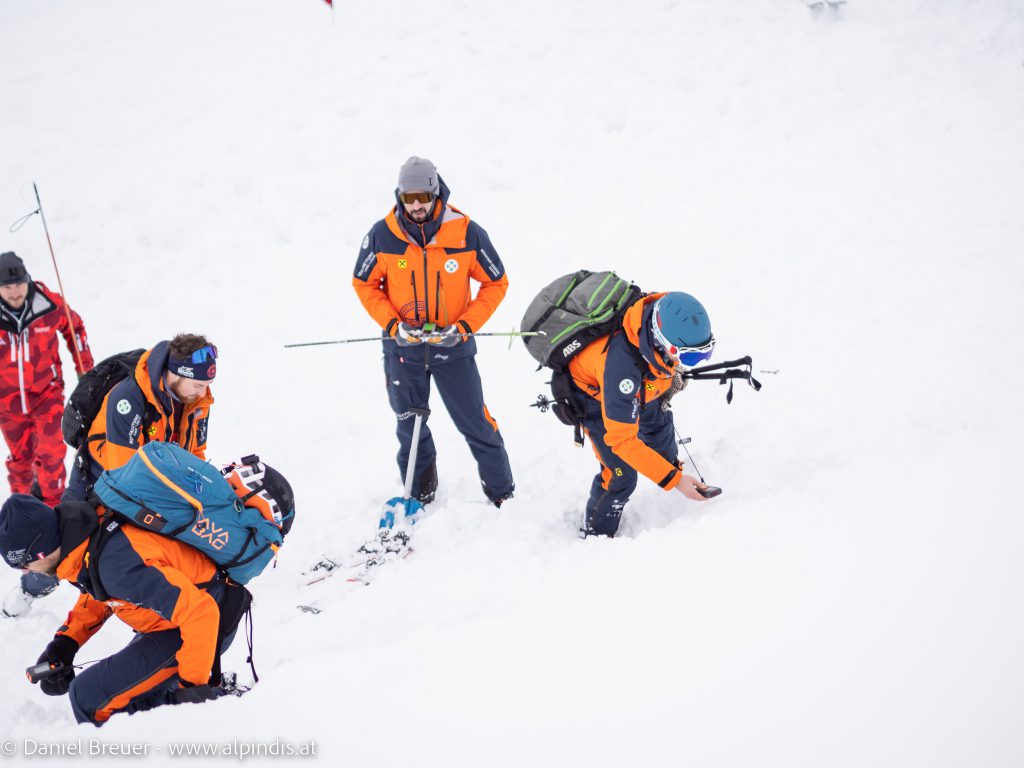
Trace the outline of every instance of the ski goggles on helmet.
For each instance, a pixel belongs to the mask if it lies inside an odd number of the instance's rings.
[[[415,202],[426,204],[433,202],[435,197],[434,193],[427,191],[423,191],[419,192],[403,192],[399,194],[400,201],[404,204],[411,204]]]
[[[207,381],[214,379],[216,372],[216,362],[218,355],[217,346],[209,344],[193,352],[185,359],[169,359],[167,368],[170,372],[182,377],[196,380]]]
[[[696,346],[679,346],[673,344],[663,335],[656,321],[651,326],[655,341],[663,352],[677,363],[687,367],[693,367],[711,358],[716,342],[713,336],[703,344]]]

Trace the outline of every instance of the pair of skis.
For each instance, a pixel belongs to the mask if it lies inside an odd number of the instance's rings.
[[[380,529],[374,538],[361,545],[352,557],[346,558],[323,557],[303,574],[310,578],[305,585],[310,586],[341,576],[343,584],[351,587],[368,586],[379,571],[384,565],[409,557],[414,551],[410,544],[410,532],[404,525],[399,527]],[[297,606],[303,613],[320,614],[323,609],[315,601]]]
[[[403,496],[390,499],[384,506],[380,516],[376,535],[360,546],[351,558],[324,557],[304,573],[310,577],[307,587],[345,573],[344,582],[349,585],[368,586],[381,567],[389,563],[409,557],[413,552],[411,545],[411,527],[423,512],[423,504],[411,496],[420,435],[423,422],[429,414],[429,409],[413,408],[409,410],[415,417],[410,454],[407,464]],[[298,605],[301,611],[314,614],[322,613],[322,609],[313,603]]]

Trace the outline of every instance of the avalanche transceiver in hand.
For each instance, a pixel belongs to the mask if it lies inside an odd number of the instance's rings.
[[[26,668],[26,677],[34,684],[54,676],[64,671],[65,667],[63,663],[59,662],[50,663],[48,662],[42,662]]]

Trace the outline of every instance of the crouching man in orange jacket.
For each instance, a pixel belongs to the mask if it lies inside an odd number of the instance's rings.
[[[252,598],[247,589],[224,578],[209,557],[183,542],[125,523],[108,535],[99,556],[90,551],[90,543],[97,531],[103,507],[93,502],[66,501],[54,509],[27,495],[15,494],[0,507],[0,554],[10,567],[55,575],[77,587],[83,593],[37,662],[60,670],[39,684],[49,696],[68,693],[76,720],[101,726],[116,712],[133,713],[163,705],[204,701],[241,692],[220,673],[220,654],[229,646]],[[138,633],[124,649],[76,674],[73,664],[79,648],[95,634],[113,614]],[[284,479],[274,485],[265,485],[242,498],[258,495],[281,509],[294,508],[294,494]]]

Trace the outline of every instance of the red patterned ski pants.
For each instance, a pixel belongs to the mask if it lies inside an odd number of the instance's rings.
[[[51,506],[58,504],[65,485],[65,472],[64,461],[66,450],[61,433],[61,422],[64,405],[60,387],[52,387],[43,397],[32,401],[29,414],[22,413],[20,407],[10,409],[0,414],[0,425],[10,453],[6,463],[11,493],[31,493],[33,478],[37,480],[45,503]]]

